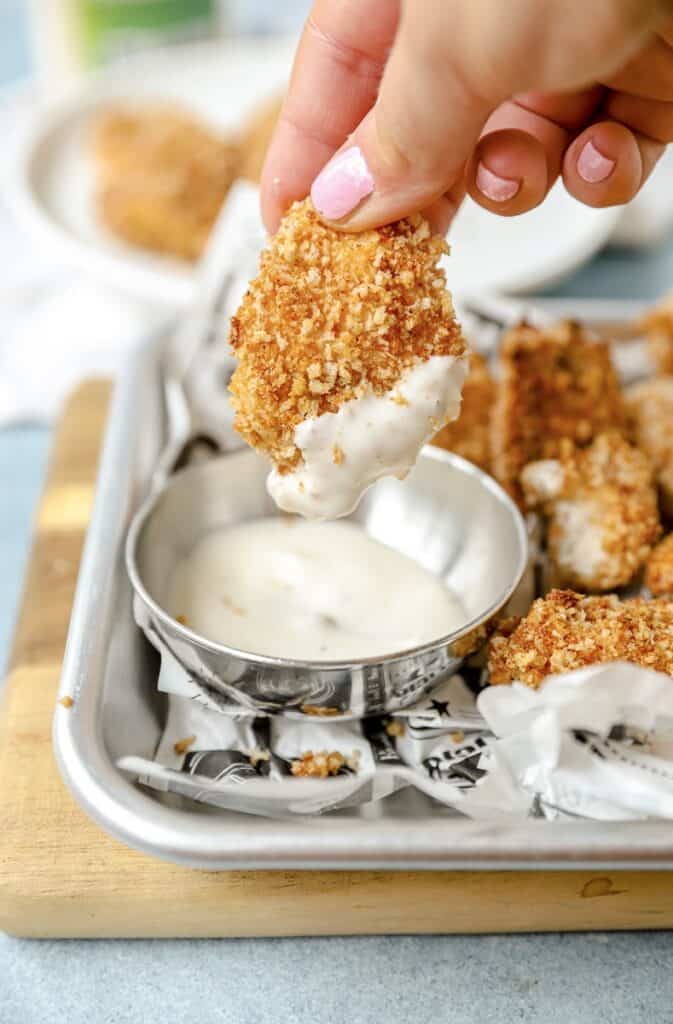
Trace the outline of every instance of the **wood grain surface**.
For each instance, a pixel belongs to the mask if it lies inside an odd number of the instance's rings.
[[[673,874],[665,872],[345,872],[210,872],[178,867],[132,851],[106,835],[83,814],[61,782],[51,751],[51,721],[79,558],[92,501],[96,466],[109,392],[107,384],[84,384],[67,406],[56,437],[47,483],[37,516],[34,544],[0,717],[0,928],[17,935],[41,937],[311,935],[369,933],[481,932],[656,928],[673,927]]]

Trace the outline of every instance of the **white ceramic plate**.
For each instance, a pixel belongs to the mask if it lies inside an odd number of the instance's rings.
[[[93,171],[86,135],[95,114],[115,99],[179,101],[219,127],[235,130],[258,102],[284,88],[295,44],[290,40],[233,40],[181,48],[130,59],[39,117],[13,162],[8,178],[6,196],[21,224],[68,262],[107,283],[156,303],[173,306],[188,303],[194,292],[194,271],[190,266],[122,244],[97,223],[93,200]],[[542,287],[572,271],[605,244],[619,216],[618,210],[592,210],[575,202],[559,186],[540,209],[513,219],[493,217],[469,201],[462,209],[451,232],[450,286],[456,291],[488,291],[520,292]]]
[[[541,206],[525,214],[510,218],[494,216],[467,198],[448,233],[452,251],[447,268],[450,288],[456,292],[480,293],[484,292],[523,293],[551,285],[578,268],[606,244],[621,215],[620,208],[592,209],[580,203],[570,196],[559,181]]]

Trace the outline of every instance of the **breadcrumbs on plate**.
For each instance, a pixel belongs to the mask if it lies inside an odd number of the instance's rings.
[[[453,452],[467,459],[486,471],[490,469],[490,425],[492,410],[496,392],[496,383],[489,372],[487,363],[483,356],[475,352],[470,352],[470,365],[469,372],[463,387],[461,407],[459,418],[443,427],[432,441],[434,445]]]
[[[74,701],[72,697],[67,695],[58,700],[58,703],[62,706],[67,709],[71,708],[74,704]]]
[[[649,310],[641,320],[640,325],[646,334],[649,355],[660,374],[673,374],[673,294],[668,294],[659,303]]]
[[[196,735],[191,735],[174,743],[174,750],[175,754],[180,755],[186,754],[187,752],[196,740]]]
[[[500,376],[491,421],[492,466],[494,475],[518,502],[523,500],[519,476],[528,462],[557,457],[561,440],[568,438],[579,445],[586,445],[598,434],[610,428],[622,429],[624,418],[620,388],[607,343],[597,340],[576,322],[564,321],[550,328],[540,329],[524,323],[510,330],[503,340],[500,353]]]
[[[359,755],[356,751],[348,759],[338,751],[329,752],[325,751],[316,752],[308,751],[301,755],[300,759],[291,762],[291,775],[298,777],[310,777],[325,778],[336,775],[346,767],[357,773],[359,762]]]
[[[238,173],[239,155],[238,145],[218,135],[188,112],[170,105],[147,104],[112,108],[98,118],[94,127],[93,139],[96,179],[96,204],[100,218],[111,232],[135,246],[193,261],[201,255],[211,229],[231,185]]]
[[[548,544],[554,579],[559,585],[594,591],[608,591],[627,584],[644,564],[661,533],[657,496],[651,463],[645,455],[615,431],[597,436],[588,448],[580,449],[567,439],[561,442],[558,458],[529,463],[521,474],[523,493],[528,505],[541,508],[549,523]]]
[[[563,673],[590,665],[621,660],[668,674],[673,674],[673,602],[640,598],[622,601],[615,595],[585,596],[570,590],[552,590],[546,597],[537,599],[524,619],[505,621],[490,641],[488,666],[490,684],[505,684],[518,681],[536,689],[550,674]]]
[[[332,717],[339,714],[339,708],[330,706],[323,706],[307,704],[303,704],[300,708],[302,713],[310,716],[321,717]]]
[[[647,562],[645,576],[645,583],[654,597],[664,597],[673,598],[673,533],[669,533],[653,550]]]
[[[343,450],[339,446],[335,444],[332,450],[332,457],[333,463],[337,465],[341,465],[344,461],[345,457]]]
[[[379,396],[393,389],[406,368],[435,356],[462,356],[465,349],[442,269],[436,263],[447,250],[445,240],[432,236],[427,222],[419,215],[376,230],[347,235],[323,224],[308,200],[294,203],[261,258],[260,273],[252,282],[231,325],[230,341],[240,361],[230,383],[236,428],[247,442],[272,458],[280,472],[291,472],[302,460],[293,432],[301,421],[338,410],[343,403],[372,391]]]
[[[639,448],[649,457],[655,468],[663,514],[673,518],[673,376],[661,376],[649,379],[629,387],[625,394],[626,409],[632,438]]]
[[[284,97],[280,95],[267,100],[262,104],[255,108],[245,124],[242,136],[240,140],[240,176],[254,183],[258,183],[261,177],[267,150],[271,141],[282,108]]]

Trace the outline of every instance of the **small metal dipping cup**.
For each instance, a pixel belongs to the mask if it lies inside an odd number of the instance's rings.
[[[175,620],[165,609],[172,572],[203,535],[213,529],[280,514],[266,491],[268,463],[248,448],[182,470],[144,504],[130,525],[126,554],[129,577],[152,629],[199,686],[250,709],[266,712],[288,711],[356,717],[392,711],[412,704],[437,683],[455,671],[518,586],[528,559],[525,523],[516,506],[492,478],[458,456],[427,445],[414,468],[403,482],[387,477],[368,490],[351,519],[361,525],[371,537],[399,551],[442,579],[466,611],[464,626],[413,649],[392,651],[386,656],[356,661],[302,661],[266,656],[206,639]],[[400,600],[414,601],[414,595],[400,592]]]

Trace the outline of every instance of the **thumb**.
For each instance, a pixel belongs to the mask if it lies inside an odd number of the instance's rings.
[[[489,114],[507,94],[506,82],[495,96],[481,97],[460,75],[460,45],[457,35],[444,36],[435,18],[421,16],[418,4],[405,4],[392,52],[387,62],[376,103],[314,181],[310,195],[319,214],[336,227],[351,231],[377,226],[432,207],[454,188],[459,197],[464,169]],[[433,4],[423,4],[426,13]]]

